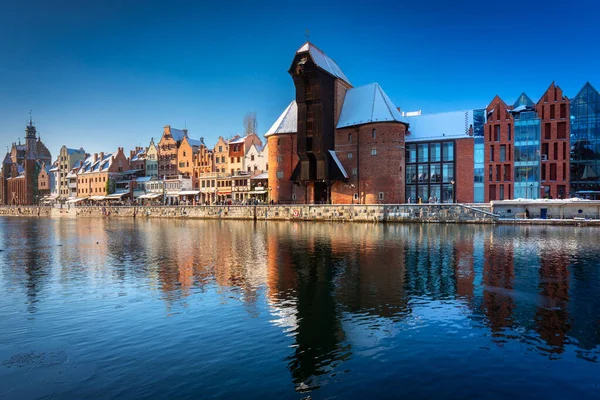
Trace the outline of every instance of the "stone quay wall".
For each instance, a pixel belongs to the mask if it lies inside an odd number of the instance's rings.
[[[96,217],[165,218],[267,220],[339,221],[372,222],[403,222],[494,223],[497,219],[497,215],[471,207],[458,204],[408,204],[406,205],[281,205],[259,206],[155,206],[136,207],[132,206],[112,207],[80,206],[75,208],[76,217]]]
[[[22,206],[5,206],[0,208],[0,216],[6,216],[29,217],[48,217],[52,216],[52,207]]]

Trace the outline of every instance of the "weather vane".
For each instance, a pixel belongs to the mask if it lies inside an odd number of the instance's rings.
[[[307,41],[309,41],[309,31],[306,27],[305,32],[305,36]]]

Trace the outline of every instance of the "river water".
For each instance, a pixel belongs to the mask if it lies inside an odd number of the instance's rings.
[[[600,398],[600,229],[580,227],[550,227],[282,222],[136,220],[98,219],[3,219],[0,227],[0,398],[14,399],[153,398],[490,398]]]

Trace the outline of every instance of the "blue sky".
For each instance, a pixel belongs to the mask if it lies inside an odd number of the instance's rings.
[[[212,145],[220,135],[228,137],[241,132],[244,113],[255,110],[262,135],[294,97],[293,83],[287,72],[296,49],[302,45],[306,27],[310,32],[310,40],[336,61],[355,86],[377,81],[399,108],[430,113],[486,106],[497,93],[512,103],[523,90],[536,102],[553,80],[572,98],[587,80],[600,88],[598,6],[592,1],[561,1],[495,2],[470,1],[312,2],[242,2],[75,1],[0,1],[0,146],[8,145],[23,135],[30,108],[43,139],[55,157],[61,145],[84,148],[89,152],[110,151],[119,146],[147,145],[151,137],[159,138],[166,123],[181,129],[186,123],[192,137],[203,137]]]

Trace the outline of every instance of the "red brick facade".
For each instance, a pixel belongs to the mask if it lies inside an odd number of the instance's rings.
[[[505,200],[513,198],[513,181],[514,171],[512,157],[514,138],[514,120],[507,105],[500,97],[496,96],[486,110],[488,116],[484,132],[484,147],[485,167],[484,171],[485,193],[485,202],[496,200]]]
[[[474,142],[472,138],[467,138],[463,139],[455,140],[455,178],[456,202],[461,203],[472,203],[474,199]]]
[[[568,198],[569,191],[570,155],[570,108],[569,99],[563,93],[561,88],[552,83],[536,105],[536,110],[541,120],[541,185],[545,188],[540,190],[539,197]]]
[[[295,133],[273,135],[268,137],[268,161],[269,201],[272,200],[277,203],[305,203],[305,191],[303,187],[294,184],[291,180],[291,176],[299,160],[296,149],[297,143],[296,144],[297,137]]]
[[[331,188],[331,199],[333,204],[379,204],[404,203],[404,144],[406,129],[406,125],[402,123],[373,123],[364,125],[340,129],[335,131],[335,151],[344,168],[349,176],[348,182],[336,182]]]

